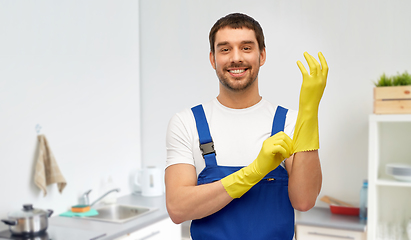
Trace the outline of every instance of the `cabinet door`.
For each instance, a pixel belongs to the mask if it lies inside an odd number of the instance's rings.
[[[296,230],[296,240],[345,240],[343,239],[350,240],[365,240],[366,238],[366,233],[362,232],[343,230],[338,229],[326,228],[307,226],[297,225]]]
[[[160,221],[154,224],[148,226],[135,232],[129,234],[119,239],[124,240],[165,240],[163,239],[172,240],[181,240],[181,226],[175,224],[168,218],[165,219]]]

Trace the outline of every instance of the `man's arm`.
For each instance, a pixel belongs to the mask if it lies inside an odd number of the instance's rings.
[[[197,185],[197,177],[195,167],[189,164],[175,164],[167,168],[165,172],[166,194],[166,203],[168,212],[173,222],[178,224],[188,220],[199,219],[217,212],[233,200],[222,185],[221,181],[217,181],[209,184]]]
[[[289,183],[288,187],[289,193],[289,197],[292,205],[296,210],[303,211],[307,211],[312,208],[315,204],[318,195],[321,189],[322,181],[322,176],[321,167],[318,154],[318,149],[313,151],[300,152],[296,153],[285,161],[285,165],[289,175]]]
[[[328,66],[326,61],[321,52],[318,54],[321,64],[305,51],[304,56],[309,66],[310,72],[308,72],[300,61],[296,61],[303,77],[303,81],[300,93],[299,109],[293,136],[293,149],[294,155],[286,160],[286,166],[289,176],[289,194],[290,200],[294,208],[301,211],[306,211],[312,208],[315,204],[316,199],[321,189],[322,179],[321,167],[318,155],[319,144],[318,121],[318,112],[319,104],[323,94],[326,84],[328,72]]]
[[[218,181],[209,184],[197,185],[197,177],[195,167],[189,164],[177,164],[169,166],[166,170],[165,176],[166,186],[166,202],[168,211],[171,218],[175,223],[180,223],[187,220],[198,219],[212,214],[220,210],[234,199],[240,197],[256,184],[268,173],[278,167],[283,160],[291,156],[291,138],[283,132],[279,132],[264,141],[260,152],[255,160],[247,166],[229,175]]]

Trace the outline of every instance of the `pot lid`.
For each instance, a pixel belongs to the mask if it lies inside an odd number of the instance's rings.
[[[32,204],[25,204],[24,206],[23,204],[23,209],[21,210],[9,213],[8,216],[12,218],[25,218],[47,214],[48,214],[48,212],[41,209],[35,209]]]

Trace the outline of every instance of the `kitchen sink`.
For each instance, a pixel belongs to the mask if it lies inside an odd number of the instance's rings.
[[[114,204],[104,206],[95,208],[99,214],[95,216],[82,217],[80,218],[92,220],[103,221],[118,223],[123,223],[137,218],[157,210],[157,208],[153,208],[145,207],[130,205]]]

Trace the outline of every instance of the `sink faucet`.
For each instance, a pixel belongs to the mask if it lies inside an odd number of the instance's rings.
[[[99,201],[112,192],[120,192],[120,188],[117,188],[110,190],[104,194],[96,200],[91,204],[90,203],[90,207],[94,205]],[[89,205],[89,193],[92,191],[90,190],[89,190],[83,194],[81,200],[82,200],[82,204]]]

